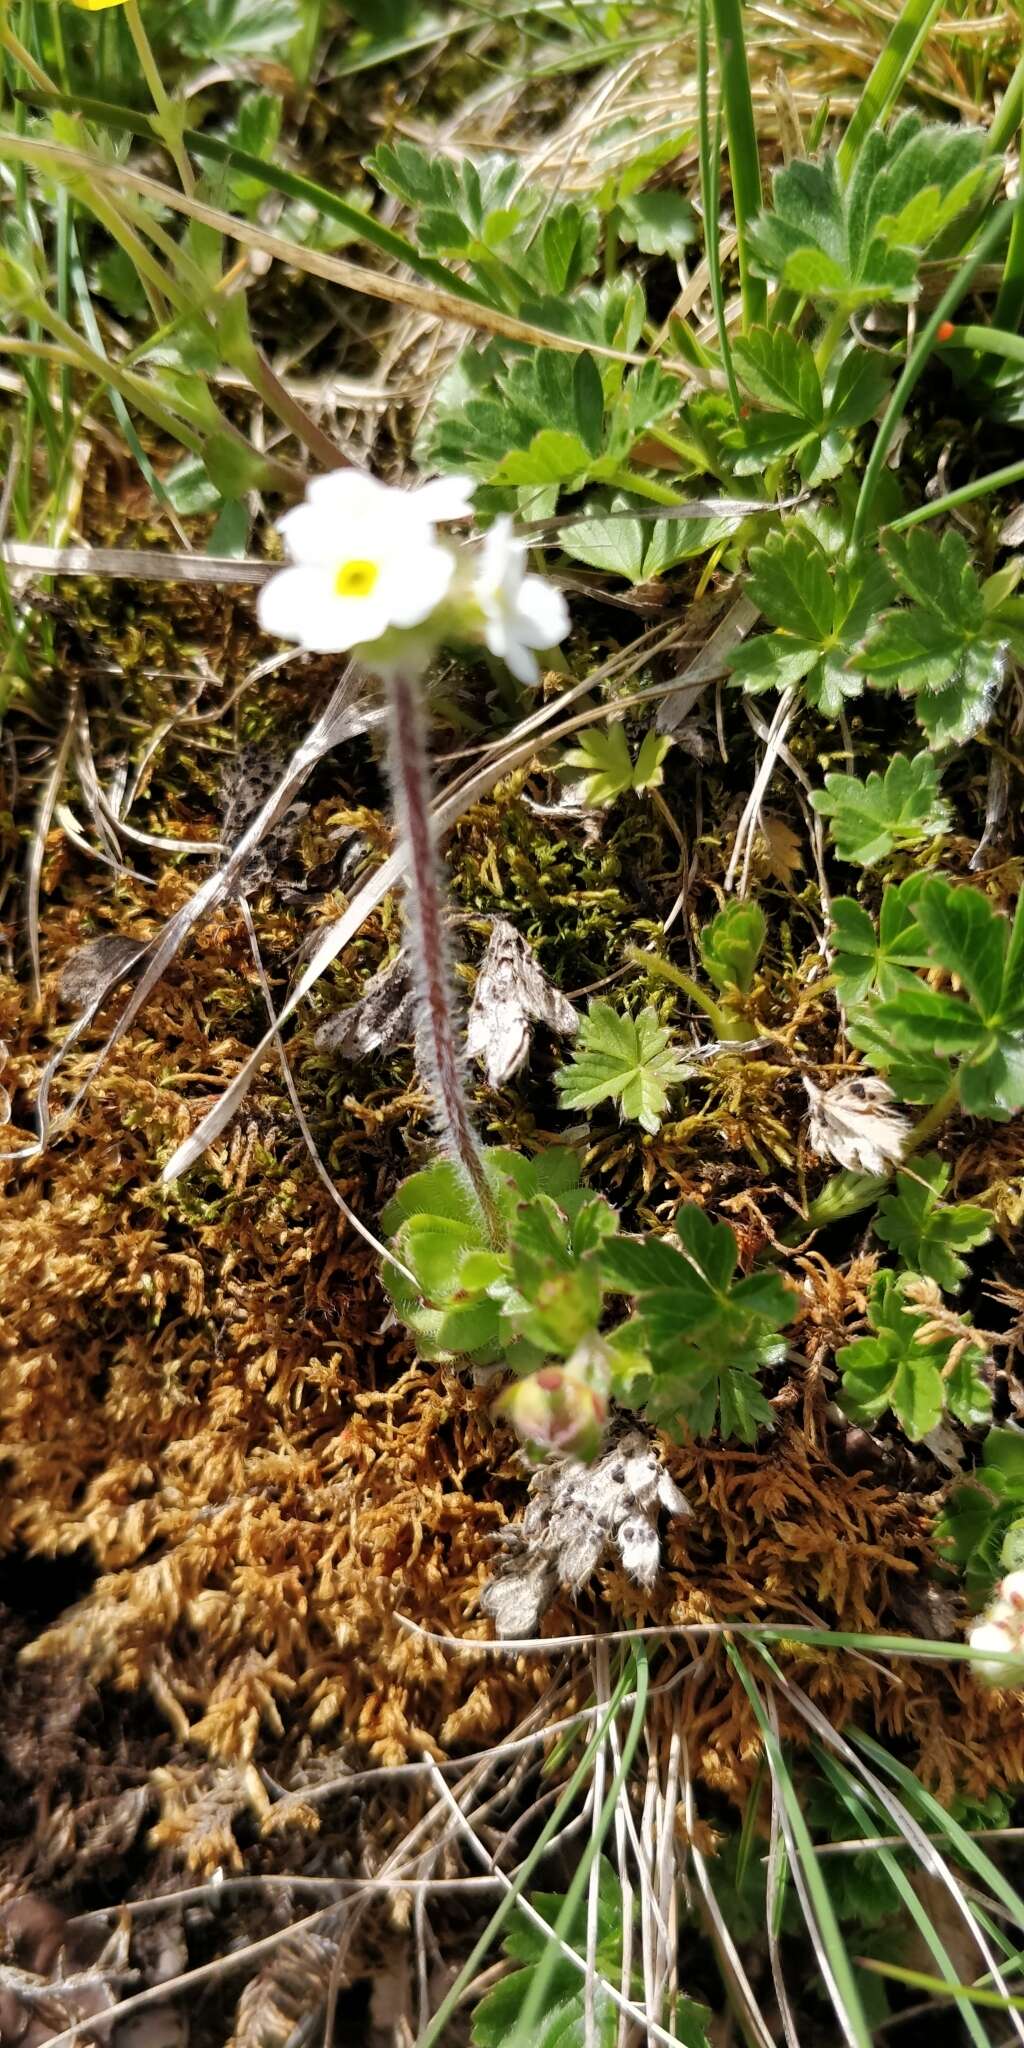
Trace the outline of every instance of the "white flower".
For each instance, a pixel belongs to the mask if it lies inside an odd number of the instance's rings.
[[[458,477],[437,479],[410,491],[396,489],[352,468],[317,477],[308,487],[305,502],[285,515],[278,524],[293,563],[272,577],[259,593],[258,616],[263,630],[316,652],[343,652],[380,641],[389,631],[414,629],[429,619],[447,596],[457,567],[455,553],[435,536],[435,522],[463,517],[470,509],[473,481]]]
[[[511,518],[499,518],[484,537],[473,592],[482,616],[484,640],[490,652],[505,663],[515,677],[523,683],[536,683],[540,677],[535,652],[556,646],[569,632],[569,612],[562,593],[539,577],[525,573],[527,543],[513,538]]]
[[[981,1621],[969,1632],[969,1646],[978,1659],[974,1669],[978,1678],[997,1686],[1020,1686],[1024,1681],[1024,1571],[1018,1570],[1006,1575],[995,1590],[994,1596]],[[1000,1661],[998,1653],[1016,1655],[1017,1664],[1008,1664]]]

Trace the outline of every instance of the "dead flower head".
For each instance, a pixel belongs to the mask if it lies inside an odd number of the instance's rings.
[[[690,1514],[689,1505],[664,1466],[657,1445],[641,1431],[630,1428],[593,1465],[583,1465],[576,1458],[552,1456],[532,1474],[531,1496],[521,1522],[500,1532],[508,1554],[483,1590],[480,1603],[502,1638],[532,1635],[560,1585],[576,1592],[596,1569],[606,1551],[613,1550],[632,1579],[648,1590],[655,1584],[662,1560],[657,1518],[661,1508],[674,1515]]]
[[[810,1104],[809,1143],[816,1156],[830,1158],[849,1171],[882,1174],[902,1159],[910,1129],[909,1119],[895,1106],[893,1091],[881,1077],[860,1073],[827,1089],[820,1089],[805,1075],[801,1078]]]
[[[556,1033],[571,1035],[577,1032],[580,1018],[570,1002],[548,982],[531,948],[505,919],[494,919],[490,940],[478,975],[468,1019],[467,1052],[482,1061],[489,1087],[499,1088],[521,1068],[529,1056],[534,1023],[540,1022]]]

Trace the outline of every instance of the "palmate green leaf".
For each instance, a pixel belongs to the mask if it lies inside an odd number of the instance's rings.
[[[882,1199],[873,1223],[877,1235],[898,1253],[908,1267],[934,1280],[944,1291],[955,1291],[970,1269],[959,1253],[983,1245],[993,1233],[990,1213],[975,1204],[946,1204],[942,1199],[951,1180],[951,1169],[938,1155],[932,1154],[916,1159],[906,1171],[896,1173],[896,1191]]]
[[[1014,927],[991,906],[979,890],[935,876],[918,879],[913,895],[913,915],[924,951],[924,964],[947,970],[963,983],[960,995],[933,988],[914,976],[882,991],[883,998],[854,1013],[849,1022],[849,1036],[889,1078],[905,1100],[935,1100],[934,1093],[903,1093],[906,1075],[898,1082],[897,1073],[909,1065],[955,1060],[960,1102],[967,1112],[1002,1120],[1024,1105],[1024,1006],[1020,983],[1024,909],[1019,901]]]
[[[477,283],[493,298],[495,267],[500,273],[505,293],[521,304],[528,295],[568,293],[595,269],[599,230],[597,213],[572,201],[554,200],[541,217],[547,196],[542,186],[523,180],[521,164],[499,153],[474,161],[465,155],[457,161],[405,139],[379,145],[366,165],[380,184],[416,211],[415,237],[423,252],[467,263]]]
[[[840,858],[862,866],[872,866],[897,849],[917,845],[950,829],[950,809],[939,793],[938,772],[932,753],[921,753],[910,759],[901,755],[894,756],[882,776],[872,770],[865,780],[843,773],[826,774],[824,789],[813,792],[811,801],[816,811],[831,820],[831,835]]]
[[[443,469],[467,470],[499,489],[578,490],[588,483],[615,479],[627,460],[634,441],[678,405],[678,384],[652,361],[610,383],[608,391],[592,355],[533,348],[505,361],[492,345],[475,358],[470,356],[442,386],[435,425],[421,445],[421,459]]]
[[[921,1440],[937,1425],[946,1407],[966,1426],[975,1427],[989,1421],[992,1396],[979,1371],[986,1357],[981,1346],[968,1344],[949,1373],[953,1339],[945,1334],[922,1341],[922,1316],[911,1311],[906,1293],[907,1277],[883,1270],[875,1275],[868,1296],[868,1319],[874,1333],[839,1349],[836,1361],[843,1375],[840,1400],[843,1411],[854,1423],[871,1423],[891,1409],[910,1440]]]
[[[1024,652],[1024,639],[1018,605],[1011,593],[988,603],[962,535],[951,529],[940,537],[922,527],[903,535],[890,535],[882,549],[896,586],[910,608],[888,611],[869,628],[850,665],[877,687],[898,686],[902,694],[914,697],[917,717],[934,746],[966,740],[985,723],[1005,676],[1009,651]]]
[[[721,991],[734,989],[745,995],[749,993],[766,936],[766,919],[757,902],[749,900],[729,903],[699,934],[699,946],[703,967]]]
[[[917,919],[917,901],[924,878],[915,876],[900,884],[887,884],[883,896],[877,931],[868,912],[855,899],[842,897],[833,899],[833,963],[838,982],[840,999],[846,1007],[861,1003],[870,992],[890,997],[905,988],[918,986],[914,970],[929,963],[930,953]]]
[[[992,1428],[984,1439],[981,1464],[975,1473],[956,1487],[935,1527],[936,1546],[941,1554],[962,1567],[967,1594],[973,1606],[981,1606],[990,1593],[994,1583],[1007,1570],[1021,1568],[1024,1545],[1024,1432],[1010,1428]]]
[[[847,311],[882,300],[907,302],[917,294],[919,257],[975,197],[985,177],[982,134],[962,127],[923,125],[918,116],[907,113],[886,134],[877,128],[863,140],[849,185],[844,191],[834,157],[827,152],[818,163],[797,159],[773,175],[773,210],[761,214],[748,233],[754,258],[762,273],[816,300],[826,300]]]
[[[734,681],[750,692],[802,682],[806,700],[826,717],[836,717],[845,699],[859,694],[863,683],[850,669],[851,657],[880,608],[888,601],[892,587],[888,571],[876,553],[849,562],[843,555],[833,558],[804,522],[792,522],[750,550],[746,592],[776,631],[743,644],[729,659]]]
[[[558,770],[583,770],[582,778],[578,785],[583,802],[589,806],[604,807],[623,794],[659,786],[663,779],[663,763],[671,745],[671,738],[649,731],[643,739],[635,761],[631,756],[622,724],[617,722],[606,729],[594,728],[584,732],[575,746],[566,750]]]
[[[877,353],[855,346],[839,367],[827,398],[810,344],[787,328],[754,327],[733,345],[733,363],[741,383],[765,409],[742,419],[726,436],[736,475],[759,473],[766,463],[785,455],[793,458],[803,481],[812,486],[838,474],[852,453],[852,433],[875,414],[889,383]]]
[[[709,1435],[717,1419],[722,1435],[752,1442],[761,1426],[771,1426],[774,1417],[756,1376],[763,1365],[777,1362],[785,1348],[777,1333],[793,1316],[796,1298],[778,1273],[767,1271],[735,1281],[738,1251],[735,1235],[728,1225],[714,1223],[698,1207],[685,1205],[674,1220],[678,1247],[664,1240],[618,1238],[604,1246],[601,1256],[606,1284],[636,1298],[636,1314],[628,1328],[631,1350],[645,1354],[652,1373],[636,1382],[633,1398],[641,1399],[650,1418],[671,1430],[682,1422],[696,1437]]]
[[[572,1216],[552,1196],[539,1192],[520,1205],[515,1221],[510,1254],[511,1279],[518,1294],[507,1297],[503,1314],[513,1337],[523,1337],[542,1354],[552,1353],[567,1359],[584,1339],[596,1331],[601,1316],[602,1286],[599,1252],[603,1241],[618,1229],[615,1211],[599,1195],[586,1195]]]
[[[644,1009],[635,1019],[600,1000],[593,1000],[581,1024],[572,1059],[555,1078],[563,1109],[588,1109],[609,1100],[618,1100],[622,1116],[636,1121],[648,1132],[656,1134],[668,1105],[670,1090],[687,1078],[687,1069],[669,1046],[669,1033],[651,1008]]]

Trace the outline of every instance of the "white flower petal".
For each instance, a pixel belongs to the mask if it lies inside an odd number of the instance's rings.
[[[378,479],[358,469],[348,467],[334,470],[314,478],[307,486],[305,505],[315,508],[318,515],[357,523],[367,516],[386,509],[390,500],[400,495]]]
[[[1015,1606],[1019,1605],[1024,1606],[1024,1570],[1016,1570],[1004,1576],[998,1588],[998,1596],[1001,1601],[1006,1601]]]
[[[512,632],[526,644],[539,649],[549,649],[561,642],[569,632],[570,620],[567,604],[561,592],[554,586],[535,576],[527,576],[522,583],[518,596]]]
[[[455,570],[455,561],[450,552],[438,543],[426,546],[403,548],[399,559],[388,563],[380,581],[381,601],[386,604],[390,623],[397,627],[410,627],[420,624],[437,608],[448,592]]]
[[[355,646],[378,638],[388,629],[389,613],[376,592],[365,598],[344,598],[337,596],[332,571],[321,566],[302,565],[280,571],[263,587],[258,600],[258,617],[264,631],[316,652],[346,652]]]
[[[475,479],[462,476],[432,478],[418,487],[413,495],[417,510],[432,522],[445,522],[469,516],[472,511],[472,499],[477,487]]]
[[[993,1658],[992,1653],[1009,1653],[1020,1650],[1020,1645],[1008,1629],[995,1622],[986,1620],[970,1631],[969,1645],[977,1660],[974,1667],[976,1676],[995,1685],[1007,1687],[1018,1683],[1020,1675],[1012,1664],[1004,1663]]]

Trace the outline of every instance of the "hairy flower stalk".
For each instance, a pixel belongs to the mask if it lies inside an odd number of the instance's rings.
[[[406,883],[407,955],[418,996],[417,1050],[422,1073],[431,1091],[444,1147],[466,1178],[482,1211],[491,1242],[501,1243],[503,1232],[497,1206],[488,1182],[467,1101],[456,1037],[454,996],[444,922],[444,900],[431,813],[431,789],[421,685],[406,673],[392,673],[388,680],[388,765],[396,823],[407,850]]]
[[[443,1145],[469,1184],[493,1244],[501,1244],[503,1231],[469,1110],[456,1034],[456,1011],[444,926],[444,897],[434,838],[422,677],[444,640],[485,647],[524,683],[539,680],[537,653],[565,638],[570,622],[562,594],[527,569],[527,545],[515,537],[509,520],[498,521],[484,539],[459,546],[437,534],[437,526],[469,516],[474,485],[468,478],[440,478],[400,491],[353,469],[315,478],[303,502],[278,523],[292,561],[262,588],[258,612],[264,629],[316,652],[356,651],[364,667],[384,684],[388,709],[388,763],[396,820],[406,851],[407,953],[417,1000],[417,1047],[420,1066],[433,1096]]]

